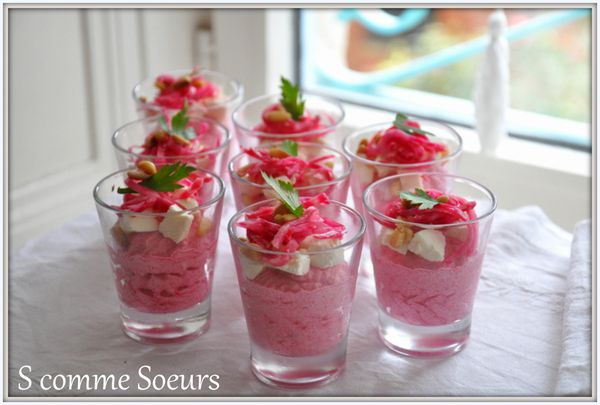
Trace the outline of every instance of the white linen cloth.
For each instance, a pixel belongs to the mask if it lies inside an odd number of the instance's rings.
[[[579,223],[575,229],[572,247],[570,268],[567,277],[567,292],[565,298],[563,318],[563,341],[564,349],[562,353],[561,363],[559,368],[555,394],[560,396],[577,395],[591,395],[591,304],[591,298],[591,222],[587,220]]]
[[[31,241],[10,259],[9,292],[9,396],[57,395],[134,396],[205,396],[514,396],[582,395],[590,392],[589,379],[571,388],[572,367],[580,367],[585,345],[591,335],[576,330],[568,318],[576,311],[589,310],[589,285],[577,285],[576,295],[568,291],[569,260],[571,236],[553,224],[538,207],[527,207],[511,212],[499,210],[495,217],[474,310],[471,339],[464,351],[452,357],[435,360],[412,359],[397,355],[384,348],[377,335],[376,299],[372,275],[361,269],[351,320],[346,369],[336,382],[316,389],[304,390],[280,390],[265,386],[252,376],[249,364],[249,343],[225,225],[232,211],[231,203],[227,203],[221,227],[210,330],[199,338],[182,344],[153,346],[139,344],[124,336],[119,328],[118,301],[96,213],[90,212],[42,238]],[[127,391],[74,392],[70,391],[42,391],[39,387],[40,376],[47,374],[131,374],[133,386]],[[219,391],[137,391],[137,369],[143,365],[152,366],[151,375],[191,374],[219,374]],[[24,383],[17,372],[22,365],[30,365],[33,385],[28,391],[20,391],[17,384]],[[590,267],[574,261],[578,272],[589,277]]]

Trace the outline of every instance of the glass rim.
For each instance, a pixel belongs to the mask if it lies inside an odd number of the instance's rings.
[[[129,169],[123,169],[112,173],[104,177],[94,186],[93,195],[95,202],[99,205],[113,212],[120,214],[125,214],[135,216],[160,217],[165,216],[167,212],[160,213],[154,212],[136,212],[128,210],[119,209],[111,206],[101,199],[98,194],[101,186],[104,183],[114,176],[121,174],[125,174]],[[195,213],[200,210],[214,205],[223,198],[225,191],[225,185],[223,180],[219,176],[214,173],[204,169],[197,168],[195,169],[209,175],[218,184],[219,189],[215,196],[207,202],[190,209],[182,209],[181,213]]]
[[[204,118],[194,119],[194,120],[207,122],[217,127],[225,133],[225,139],[223,143],[217,147],[202,151],[186,155],[176,156],[165,156],[164,158],[171,160],[178,160],[188,159],[191,157],[200,157],[213,154],[218,153],[227,148],[231,140],[231,133],[224,125],[212,119]],[[162,115],[158,116],[147,117],[135,120],[127,123],[115,130],[111,138],[111,142],[118,151],[140,158],[147,158],[151,160],[158,157],[155,155],[150,155],[133,152],[126,149],[117,143],[117,139],[120,133],[122,133],[133,126],[151,122],[152,121],[158,121]]]
[[[202,68],[198,70],[199,74],[207,73],[213,75],[218,76],[232,83],[236,92],[226,99],[214,102],[212,102],[205,106],[208,108],[224,106],[231,102],[236,100],[242,95],[243,85],[237,80],[220,72],[208,69]],[[149,76],[141,80],[135,84],[132,90],[132,96],[137,104],[141,104],[153,110],[162,111],[162,107],[151,103],[152,102],[143,102],[138,98],[140,97],[139,90],[143,84],[151,80],[153,76]],[[173,75],[185,72],[190,72],[190,69],[174,69],[158,74],[171,74]]]
[[[495,211],[497,207],[497,200],[495,195],[489,188],[474,180],[466,177],[456,175],[427,172],[414,172],[410,173],[404,173],[386,177],[378,180],[369,185],[362,194],[362,202],[367,211],[372,215],[386,221],[401,224],[412,225],[427,229],[438,229],[461,226],[479,222],[484,219],[492,215]],[[476,187],[484,191],[488,196],[492,203],[490,208],[487,212],[472,219],[465,221],[456,222],[449,224],[425,224],[398,219],[387,216],[367,203],[367,198],[375,187],[387,181],[392,181],[396,179],[415,175],[438,176],[453,179]]]
[[[296,190],[306,190],[333,185],[340,183],[350,176],[352,168],[352,163],[351,159],[343,153],[329,146],[311,142],[301,142],[297,142],[299,146],[313,146],[320,149],[325,149],[334,153],[343,159],[347,164],[347,170],[340,176],[330,181],[306,186],[295,187]],[[259,188],[269,188],[268,184],[259,184],[240,177],[233,168],[234,162],[244,156],[246,152],[242,151],[231,158],[227,165],[228,171],[232,179],[241,183],[253,186]],[[266,143],[260,145],[260,147],[279,144],[275,141]]]
[[[369,165],[374,165],[386,167],[403,168],[417,168],[437,163],[447,162],[459,156],[463,150],[463,142],[462,138],[454,128],[440,121],[411,117],[409,115],[409,119],[414,119],[417,121],[430,122],[443,127],[448,130],[451,135],[458,142],[456,150],[444,157],[430,161],[414,163],[402,163],[380,162],[358,156],[354,151],[350,150],[348,143],[350,139],[353,139],[358,136],[361,132],[374,129],[380,127],[393,125],[393,122],[382,122],[359,128],[354,131],[345,137],[342,142],[342,147],[345,153],[357,160]]]
[[[332,130],[340,126],[345,117],[345,112],[341,103],[337,100],[331,97],[317,94],[310,92],[302,92],[302,95],[308,96],[312,98],[319,98],[335,106],[340,112],[340,117],[334,122],[324,128],[301,132],[288,134],[282,133],[269,133],[256,130],[245,126],[240,123],[238,117],[241,110],[245,107],[255,102],[268,98],[279,97],[279,94],[276,93],[259,96],[245,101],[235,109],[231,116],[235,127],[250,133],[255,137],[267,137],[284,139],[288,139],[308,136]]]
[[[340,249],[344,249],[357,243],[364,234],[366,229],[366,224],[365,220],[360,213],[353,208],[341,202],[330,200],[329,203],[340,207],[350,213],[358,219],[360,224],[357,233],[347,241],[337,246],[331,248],[309,252],[310,251],[283,252],[265,249],[250,244],[239,239],[233,229],[237,220],[252,209],[277,201],[277,199],[269,199],[252,204],[235,213],[228,222],[227,228],[230,239],[239,245],[257,252],[265,254],[283,256],[297,255],[299,254],[314,255],[332,252]]]

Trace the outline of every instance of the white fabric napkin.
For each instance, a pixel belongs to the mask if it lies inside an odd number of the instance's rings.
[[[303,391],[279,390],[265,386],[254,378],[249,368],[249,343],[225,225],[233,209],[228,203],[222,219],[214,286],[211,328],[205,335],[184,344],[160,346],[141,345],[125,337],[119,329],[118,304],[108,259],[95,212],[91,212],[28,244],[10,259],[9,288],[9,396],[123,395],[128,396],[471,396],[553,396],[557,386],[568,385],[572,374],[558,373],[562,360],[563,370],[591,338],[583,331],[569,334],[569,344],[563,345],[563,327],[572,312],[563,312],[572,236],[553,224],[539,207],[527,207],[513,211],[500,210],[496,213],[474,308],[471,339],[464,351],[452,357],[434,360],[412,359],[393,354],[383,346],[377,335],[377,306],[372,276],[364,270],[360,273],[351,320],[346,370],[338,380],[321,388]],[[41,391],[36,385],[45,373],[114,374],[130,373],[134,378],[141,365],[151,365],[153,374],[220,374],[219,391],[139,391],[133,388],[127,391]],[[35,387],[25,392],[19,390],[19,367],[30,364]],[[584,381],[579,392],[589,392],[589,384]]]
[[[586,395],[591,396],[591,273],[591,222],[587,220],[576,225],[574,234],[569,271],[567,275],[567,286],[564,305],[563,320],[563,349],[558,374],[555,393],[558,396]]]

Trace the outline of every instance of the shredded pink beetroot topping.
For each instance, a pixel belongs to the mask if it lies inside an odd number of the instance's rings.
[[[272,134],[297,134],[324,128],[326,127],[321,124],[320,116],[313,116],[309,113],[305,111],[303,115],[297,120],[292,119],[291,115],[287,113],[282,105],[277,103],[266,108],[262,114],[262,122],[254,128],[257,131]]]
[[[470,201],[458,196],[445,194],[435,189],[426,189],[425,192],[430,196],[435,199],[443,196],[448,198],[446,202],[440,202],[433,207],[428,209],[420,209],[420,207],[411,205],[410,202],[399,197],[387,205],[385,211],[385,215],[392,218],[401,219],[410,222],[425,224],[449,224],[471,220],[476,218],[476,214],[474,210],[476,203],[475,201]]]
[[[195,155],[196,154],[220,147],[220,140],[218,136],[210,136],[208,134],[210,127],[209,123],[205,121],[192,121],[187,127],[193,127],[196,133],[196,137],[192,139],[187,140],[187,143],[178,140],[162,129],[155,130],[146,137],[141,154],[147,156],[166,157]],[[170,124],[170,119],[166,114],[165,117]]]
[[[182,109],[184,106],[184,100],[187,100],[190,105],[196,102],[209,100],[218,96],[219,92],[219,88],[214,84],[208,81],[194,69],[189,75],[185,75],[178,78],[171,75],[165,74],[161,75],[156,78],[155,85],[159,90],[158,95],[154,98],[153,104],[170,109]]]
[[[200,191],[204,185],[212,181],[212,178],[203,172],[196,171],[193,176],[190,176],[179,181],[176,183],[184,187],[171,192],[158,192],[138,184],[141,180],[136,180],[128,177],[125,181],[125,185],[137,193],[125,194],[121,205],[115,208],[135,212],[149,212],[162,213],[167,212],[170,206],[174,204],[185,210],[187,208],[181,204],[178,200],[194,198],[200,206],[203,202]]]
[[[300,198],[305,211],[301,217],[288,221],[277,221],[276,217],[281,210],[281,206],[270,206],[262,207],[245,215],[246,220],[239,224],[246,229],[248,241],[257,245],[264,249],[290,253],[296,252],[303,240],[310,236],[316,239],[341,239],[345,230],[345,226],[331,219],[322,216],[316,206],[329,204],[329,199],[324,193],[312,198]]]
[[[241,168],[237,173],[240,177],[256,184],[264,184],[265,182],[261,174],[263,172],[274,178],[286,177],[294,187],[299,187],[320,184],[334,180],[335,176],[331,168],[324,163],[335,156],[333,155],[326,155],[317,157],[306,161],[299,157],[289,155],[281,149],[277,148],[272,148],[268,150],[242,148],[244,153],[256,159],[257,161]]]
[[[435,160],[448,154],[448,150],[446,145],[431,141],[427,136],[415,133],[410,134],[393,125],[384,131],[377,132],[370,140],[363,139],[359,145],[356,153],[365,157],[370,160],[375,160],[380,162],[404,164],[426,162]],[[420,124],[415,121],[408,120],[403,123],[409,127],[420,128]]]

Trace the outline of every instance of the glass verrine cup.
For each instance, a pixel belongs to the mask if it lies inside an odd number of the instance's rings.
[[[267,200],[247,207],[235,214],[229,222],[228,228],[251,345],[251,367],[258,379],[267,384],[282,387],[305,387],[323,384],[332,381],[345,367],[348,328],[365,228],[364,221],[358,212],[341,203],[332,201],[327,205],[318,207],[321,215],[345,225],[346,231],[340,244],[328,249],[287,253],[263,249],[246,241],[246,230],[240,226],[245,214],[270,205],[279,205],[277,200]],[[291,274],[275,267],[307,265],[309,271],[303,276]]]
[[[212,119],[231,129],[231,115],[233,111],[240,103],[243,97],[243,86],[237,81],[221,73],[212,71],[205,69],[198,69],[197,74],[202,75],[205,80],[216,85],[221,90],[219,95],[215,100],[205,101],[191,102],[189,106],[189,115],[198,118],[205,118]],[[134,86],[132,94],[140,118],[144,118],[161,114],[163,111],[172,112],[173,110],[167,109],[152,103],[158,93],[158,89],[155,85],[155,80],[158,75],[156,75],[141,81]],[[180,69],[162,73],[173,76],[178,77],[190,74],[191,69]]]
[[[345,155],[330,147],[317,143],[298,142],[298,157],[307,161],[322,156],[333,156],[327,161],[333,164],[332,170],[335,176],[333,180],[313,185],[295,187],[301,197],[311,197],[323,193],[327,194],[330,199],[344,203],[346,202],[349,186],[349,177],[351,170],[351,161]],[[238,210],[257,202],[266,200],[274,197],[272,190],[267,184],[258,184],[242,177],[238,174],[239,170],[258,160],[242,152],[230,159],[228,168],[236,206]],[[281,142],[264,143],[260,148],[268,149],[272,147],[280,146]]]
[[[361,141],[365,139],[370,139],[376,134],[392,126],[392,122],[375,124],[357,130],[346,137],[343,141],[343,150],[351,158],[353,166],[350,182],[355,207],[362,213],[362,195],[366,188],[374,182],[380,179],[402,173],[419,172],[425,172],[420,179],[409,177],[428,186],[436,187],[434,177],[430,178],[429,173],[444,173],[455,174],[458,167],[459,157],[462,151],[462,140],[460,136],[453,128],[440,122],[418,118],[414,120],[420,124],[421,129],[428,131],[436,135],[435,137],[428,136],[431,140],[445,144],[448,149],[448,154],[442,158],[426,162],[405,164],[380,162],[360,156],[356,153]]]
[[[121,308],[122,328],[126,335],[137,341],[149,343],[168,343],[194,337],[208,330],[210,317],[211,293],[219,226],[223,202],[224,185],[220,177],[202,170],[211,180],[197,192],[204,203],[192,209],[161,213],[135,212],[120,209],[124,196],[116,192],[118,187],[126,187],[124,181],[127,176],[127,170],[121,170],[102,179],[95,187],[93,193],[100,222],[109,255]],[[177,228],[182,236],[180,241],[164,236],[163,227],[168,225],[170,229]]]
[[[198,135],[199,143],[202,147],[202,151],[178,156],[171,156],[165,155],[161,156],[151,155],[144,152],[144,145],[149,134],[161,129],[160,116],[153,116],[128,123],[116,130],[111,140],[114,147],[119,168],[123,169],[134,166],[141,160],[148,160],[154,162],[157,166],[174,163],[179,161],[198,168],[214,172],[220,175],[224,175],[226,163],[229,157],[230,141],[231,136],[226,127],[216,121],[202,118],[190,117],[187,127],[192,127]]]
[[[428,176],[437,177],[435,183],[443,188],[438,190],[448,196],[453,195],[477,202],[470,220],[443,225],[414,223],[386,216],[385,209],[392,200],[397,199],[402,191],[415,192],[414,187],[403,187],[407,179],[412,181],[425,173],[408,173],[384,178],[370,185],[363,195],[371,256],[373,264],[379,311],[379,333],[386,346],[398,353],[419,357],[434,357],[448,355],[461,350],[468,341],[474,300],[484,257],[493,214],[496,208],[496,198],[490,190],[475,181],[458,176],[427,173]]]
[[[246,101],[233,112],[232,119],[240,146],[245,147],[254,147],[262,143],[288,140],[300,142],[327,143],[334,145],[334,136],[344,118],[345,113],[340,103],[332,98],[306,93],[302,93],[305,104],[305,112],[320,118],[321,128],[295,133],[275,133],[265,132],[255,129],[262,121],[262,114],[269,106],[279,103],[280,95],[276,94],[260,96]]]

